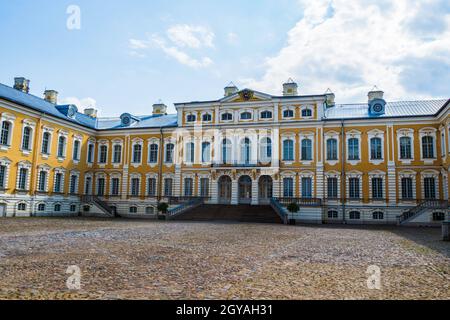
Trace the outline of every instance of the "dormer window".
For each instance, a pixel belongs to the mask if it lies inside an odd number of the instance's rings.
[[[270,111],[265,111],[261,112],[261,119],[272,119],[272,112]]]
[[[233,115],[230,113],[223,113],[221,117],[222,121],[232,121],[233,119]]]
[[[312,110],[308,108],[307,108],[303,110],[302,111],[302,117],[305,118],[312,117]]]
[[[252,118],[252,114],[249,112],[245,112],[241,114],[241,120],[251,120]]]
[[[187,122],[190,122],[191,123],[196,121],[196,116],[192,114],[188,115],[187,116]]]
[[[208,113],[206,114],[204,114],[202,118],[202,121],[205,122],[211,122],[212,120],[212,115]]]
[[[293,118],[294,116],[294,111],[292,110],[285,110],[283,113],[283,118]]]

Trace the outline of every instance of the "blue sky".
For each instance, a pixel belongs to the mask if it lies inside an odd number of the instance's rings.
[[[323,93],[329,87],[335,92],[338,102],[358,102],[365,98],[368,90],[375,85],[384,90],[389,100],[450,97],[450,6],[446,0],[411,1],[407,0],[387,1],[362,0],[358,1],[329,0],[305,1],[301,0],[219,1],[194,0],[154,1],[135,0],[123,1],[81,0],[63,1],[41,0],[0,0],[0,37],[7,45],[0,50],[0,82],[11,86],[14,76],[24,76],[31,79],[31,92],[40,96],[45,88],[60,91],[60,101],[79,104],[80,109],[90,104],[99,107],[102,116],[116,116],[126,111],[136,114],[150,114],[152,104],[161,99],[174,111],[172,103],[186,101],[216,99],[223,95],[223,87],[233,80],[240,88],[248,87],[274,94],[280,94],[282,82],[292,77],[299,82],[301,94]],[[69,30],[67,8],[71,5],[79,6],[81,14],[79,30]]]

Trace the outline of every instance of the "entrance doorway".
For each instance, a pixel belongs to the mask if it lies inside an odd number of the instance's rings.
[[[232,181],[230,177],[228,176],[223,176],[219,179],[218,183],[219,203],[222,204],[229,204],[231,203],[232,189]]]
[[[6,204],[0,204],[0,217],[6,217]]]
[[[251,204],[252,198],[252,179],[248,176],[242,176],[239,180],[238,182],[239,186],[239,204]]]
[[[269,176],[262,176],[259,180],[259,203],[262,204],[269,204],[271,199],[273,196],[273,179]]]

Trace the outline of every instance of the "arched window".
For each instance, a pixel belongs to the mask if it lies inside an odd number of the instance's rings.
[[[45,204],[41,203],[40,203],[37,208],[37,210],[41,212],[45,211]]]
[[[382,139],[380,138],[372,138],[370,141],[370,145],[371,159],[374,160],[380,160],[383,158],[382,153]]]
[[[226,164],[231,162],[231,153],[232,145],[230,140],[226,139],[225,138],[222,142],[222,163]]]
[[[307,109],[303,109],[302,112],[302,117],[304,118],[308,117],[312,117],[312,110],[308,108]]]
[[[65,154],[66,138],[64,136],[60,136],[58,140],[58,152],[57,154],[59,158],[63,158]]]
[[[384,213],[380,211],[376,211],[375,213],[374,211],[372,215],[373,219],[374,220],[383,220],[384,218]]]
[[[99,163],[102,164],[106,164],[107,160],[108,147],[105,145],[101,145],[100,148],[99,159]]]
[[[329,210],[328,213],[328,218],[331,219],[337,219],[338,217],[338,212],[335,210]]]
[[[73,150],[73,160],[78,161],[80,160],[80,141],[76,140],[74,141]]]
[[[142,153],[142,145],[138,144],[135,144],[133,147],[133,155],[132,162],[136,164],[141,163]]]
[[[147,196],[153,197],[156,196],[156,190],[157,180],[154,178],[148,178],[147,181]]]
[[[46,171],[42,171],[39,173],[38,186],[38,191],[40,192],[44,192],[46,191],[47,181],[47,173]]]
[[[286,161],[294,161],[294,141],[290,139],[288,139],[283,142],[283,160]]]
[[[189,163],[194,163],[195,159],[195,144],[192,142],[190,142],[186,144],[186,162]]]
[[[262,112],[261,113],[261,119],[272,119],[272,115],[273,116],[271,111],[264,111]]]
[[[166,151],[165,162],[168,163],[173,163],[174,146],[174,144],[170,143],[166,145]]]
[[[244,164],[249,164],[251,159],[251,142],[249,138],[245,138],[241,143],[241,159]]]
[[[232,114],[227,112],[227,113],[222,114],[221,118],[223,122],[224,121],[231,121],[233,119],[233,115]]]
[[[358,160],[360,159],[359,152],[359,140],[356,138],[351,138],[349,139],[348,140],[348,159],[351,160]]]
[[[171,178],[165,178],[164,181],[164,196],[167,197],[171,197],[173,193],[173,179]]]
[[[293,118],[294,116],[294,111],[289,109],[288,110],[284,110],[283,113],[283,118]]]
[[[211,160],[211,146],[210,142],[203,142],[202,145],[202,162],[205,163],[210,162]]]
[[[135,177],[131,179],[131,196],[132,196],[136,197],[140,195],[140,178]]]
[[[435,158],[434,151],[434,138],[430,136],[426,136],[422,137],[422,144],[423,158],[426,159],[433,159]]]
[[[188,115],[187,116],[187,122],[195,122],[196,120],[196,116],[192,114]]]
[[[301,145],[302,143],[301,150],[301,159],[305,161],[311,161],[312,159],[312,140],[308,139],[303,139]]]
[[[59,204],[55,204],[54,207],[54,211],[56,212],[60,212],[61,210],[61,205]]]
[[[411,138],[409,137],[401,137],[400,140],[400,159],[412,159],[412,145]]]
[[[249,112],[243,112],[241,115],[241,120],[251,120],[252,118],[252,114]]]
[[[301,180],[301,190],[302,198],[312,198],[313,194],[312,189],[312,178],[308,177],[303,177]]]
[[[18,210],[21,211],[26,211],[26,207],[27,207],[26,203],[19,203],[18,206]]]
[[[117,164],[121,163],[122,147],[121,145],[116,145],[114,146],[113,155],[113,163]]]
[[[360,212],[356,211],[351,211],[349,214],[349,218],[352,220],[360,220],[361,216]]]
[[[193,194],[193,179],[191,178],[185,178],[184,183],[184,196],[189,197],[191,197]]]
[[[264,138],[261,140],[260,151],[260,157],[261,161],[266,162],[270,161],[272,157],[272,140],[269,138]]]
[[[337,141],[336,139],[328,139],[327,142],[327,160],[332,160],[330,161],[338,160]]]
[[[412,200],[413,198],[413,179],[411,178],[402,178],[401,181],[402,195],[402,199],[405,200]]]
[[[11,130],[11,123],[7,121],[3,121],[2,124],[1,132],[0,137],[0,145],[7,146],[9,145]]]
[[[29,127],[25,127],[23,133],[22,146],[22,150],[29,151],[31,148],[30,143],[31,145],[31,135],[32,129]]]
[[[50,137],[51,137],[49,132],[45,132],[43,133],[42,146],[42,150],[41,150],[43,154],[48,155],[50,152]]]
[[[288,198],[293,198],[294,196],[294,179],[290,177],[283,179],[283,197]]]
[[[131,206],[129,209],[129,213],[136,214],[138,210],[139,209],[135,206]]]
[[[157,144],[151,144],[149,147],[149,163],[154,164],[158,162],[158,150],[159,148]]]
[[[381,178],[373,178],[371,179],[372,185],[372,198],[375,199],[383,199],[383,179]]]
[[[207,113],[202,116],[202,121],[205,122],[210,122],[212,121],[212,117],[211,114]]]
[[[444,221],[445,219],[445,213],[443,212],[433,212],[433,221]]]

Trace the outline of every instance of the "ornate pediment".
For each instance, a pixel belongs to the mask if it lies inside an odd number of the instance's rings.
[[[263,101],[269,101],[273,98],[270,95],[255,91],[249,89],[245,89],[236,93],[221,100],[222,103],[240,103],[244,102]]]

